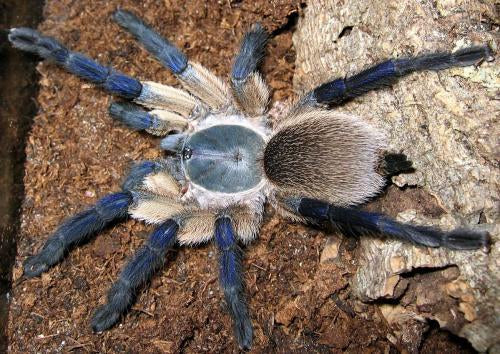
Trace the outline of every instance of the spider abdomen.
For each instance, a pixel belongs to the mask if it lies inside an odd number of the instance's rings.
[[[263,168],[269,181],[282,193],[326,200],[337,205],[349,205],[358,204],[377,194],[383,185],[383,177],[376,172],[380,151],[385,147],[382,133],[359,118],[324,110],[313,110],[293,114],[283,121],[269,141],[263,155]]]
[[[264,138],[251,129],[240,125],[216,125],[205,129],[199,130],[185,140],[182,159],[185,172],[190,181],[210,191],[225,193],[237,193],[251,189],[258,185],[263,177],[262,169],[257,161],[264,147]]]

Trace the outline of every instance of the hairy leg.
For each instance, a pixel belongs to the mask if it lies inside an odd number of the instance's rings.
[[[92,235],[100,231],[114,220],[126,217],[128,209],[132,201],[132,196],[130,192],[127,191],[119,193],[111,194],[101,199],[91,208],[77,214],[63,222],[54,233],[46,242],[43,248],[38,254],[27,259],[24,264],[24,275],[28,277],[35,277],[46,271],[61,260],[68,249],[72,246],[85,240]]]
[[[55,39],[41,34],[37,31],[29,28],[15,28],[10,30],[8,38],[15,47],[28,52],[34,53],[63,67],[68,71],[103,88],[109,92],[128,99],[132,99],[138,103],[147,107],[162,109],[177,113],[186,118],[196,119],[206,114],[206,108],[195,98],[184,91],[169,86],[151,82],[142,82],[101,64],[80,53],[72,52]]]
[[[253,338],[253,331],[251,322],[243,293],[244,287],[242,278],[241,259],[241,252],[238,246],[231,221],[228,217],[222,217],[216,220],[215,227],[215,241],[220,253],[220,283],[223,290],[228,310],[233,320],[233,324],[234,332],[240,347],[247,350],[251,347]]]
[[[132,103],[126,102],[113,102],[109,108],[109,113],[112,118],[122,123],[133,130],[144,130],[154,135],[163,136],[172,131],[182,131],[186,129],[188,125],[188,120],[180,115],[169,111],[161,110],[146,111],[141,107]]]
[[[328,223],[344,232],[358,234],[371,233],[380,234],[421,245],[432,247],[444,247],[457,250],[469,250],[478,249],[482,247],[487,247],[489,243],[489,235],[485,232],[481,232],[465,229],[458,229],[447,232],[433,227],[404,224],[391,219],[385,215],[358,210],[358,209],[335,206],[322,201],[306,198],[302,198],[289,201],[288,205],[299,214],[316,223]]]
[[[265,53],[265,48],[268,38],[268,34],[260,24],[255,24],[250,31],[246,33],[243,39],[238,53],[234,61],[231,74],[231,85],[234,97],[240,109],[253,116],[258,116],[265,113],[269,100],[269,91],[261,76],[257,71]]]
[[[153,55],[165,66],[171,70],[182,83],[186,89],[205,103],[213,110],[218,110],[223,108],[230,103],[230,97],[228,88],[221,80],[209,71],[199,64],[195,63],[189,62],[184,54],[175,46],[169,41],[161,36],[143,21],[131,12],[123,10],[118,10],[113,14],[113,19],[122,27],[134,36],[144,47],[147,51]]]
[[[96,310],[93,316],[92,323],[93,331],[100,332],[109,328],[117,322],[122,314],[126,312],[134,301],[136,291],[138,287],[151,278],[155,271],[163,265],[165,252],[175,244],[178,225],[174,220],[167,220],[154,231],[145,245],[141,247],[123,269],[118,280],[112,286],[108,294],[107,303]]]
[[[198,119],[203,117],[207,114],[208,108],[197,99],[185,91],[170,86],[148,81],[142,82],[143,87],[139,96],[133,100],[143,106],[153,109],[159,109],[177,113],[186,118],[191,119]]]
[[[149,161],[144,161],[134,165],[124,182],[122,186],[123,192],[111,194],[100,199],[94,206],[71,217],[64,221],[48,239],[40,252],[36,255],[28,258],[24,264],[24,276],[29,277],[35,277],[46,271],[61,260],[69,248],[82,242],[99,232],[112,222],[116,220],[125,218],[137,205],[134,189],[145,189],[153,192],[166,194],[170,193],[174,194],[178,192],[178,185],[168,173],[168,166],[164,163]],[[161,185],[163,189],[159,190],[157,185]],[[162,183],[157,183],[160,178]]]
[[[137,97],[141,94],[142,87],[141,83],[137,80],[112,69],[104,66],[80,53],[70,51],[55,39],[41,34],[35,30],[28,28],[12,28],[8,36],[9,40],[16,48],[33,53],[37,54],[43,58],[48,59],[63,67],[69,72],[100,86],[111,93],[127,98],[132,99]]]
[[[385,87],[391,85],[399,78],[417,71],[432,70],[436,71],[458,66],[468,66],[476,64],[491,57],[492,53],[489,47],[485,46],[476,46],[462,49],[452,53],[434,53],[414,57],[388,60],[367,69],[351,77],[341,78],[324,83],[308,93],[299,103],[299,105],[325,105],[330,106],[339,104],[347,100],[361,95],[369,91]]]

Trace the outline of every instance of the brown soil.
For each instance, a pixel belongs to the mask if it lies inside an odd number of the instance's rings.
[[[13,289],[9,326],[10,352],[49,352],[60,351],[91,352],[238,352],[218,284],[218,270],[215,249],[211,244],[195,249],[181,248],[169,253],[166,265],[140,293],[134,306],[117,327],[100,334],[93,334],[88,323],[94,308],[105,301],[107,291],[128,257],[140,246],[151,229],[138,222],[130,220],[106,231],[70,253],[65,260],[41,277],[19,283]],[[259,240],[248,246],[244,263],[247,288],[255,333],[253,351],[258,352],[388,352],[401,350],[386,339],[390,331],[374,306],[355,301],[349,291],[349,279],[356,269],[355,243],[343,242],[340,249],[341,263],[320,262],[320,254],[327,240],[324,233],[308,227],[286,222],[270,212],[264,222]],[[62,220],[96,201],[98,197],[119,189],[121,179],[132,161],[161,157],[156,140],[145,134],[132,132],[108,118],[107,108],[112,100],[110,96],[48,63],[39,64],[40,79],[39,108],[27,146],[26,174],[24,180],[26,193],[14,280],[21,279],[22,261],[41,247],[47,237]],[[291,39],[293,24],[301,8],[297,1],[224,1],[212,2],[186,1],[143,1],[140,6],[134,1],[97,1],[47,0],[42,31],[59,39],[71,49],[82,52],[135,77],[176,85],[175,79],[111,21],[110,15],[118,7],[129,9],[139,14],[185,51],[190,58],[200,62],[223,77],[228,75],[231,59],[245,30],[257,20],[273,33],[263,71],[272,89],[274,101],[293,97],[292,82],[295,57]],[[416,198],[415,191],[409,191],[405,200],[404,193],[391,192],[401,205]],[[438,343],[448,343],[449,339],[443,338]]]

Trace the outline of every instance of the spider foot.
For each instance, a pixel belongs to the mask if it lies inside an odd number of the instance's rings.
[[[234,333],[239,345],[241,349],[245,350],[249,350],[251,348],[253,339],[253,328],[250,320],[247,316],[243,319],[241,321],[235,320],[234,327]]]
[[[26,259],[23,265],[24,271],[24,275],[28,278],[32,278],[38,276],[43,273],[47,271],[49,268],[49,264],[46,263],[41,255],[42,254],[40,254],[27,258],[29,259]]]
[[[478,231],[463,229],[457,229],[446,234],[443,238],[442,244],[446,247],[451,249],[460,250],[474,250],[484,248],[488,249],[491,241],[489,233],[485,231]]]
[[[11,43],[17,48],[26,51],[40,55],[43,58],[50,58],[61,64],[66,60],[69,54],[68,50],[53,38],[44,36],[37,31],[29,28],[12,28],[9,33],[8,38]]]
[[[93,315],[92,319],[91,324],[93,331],[97,333],[102,332],[108,329],[117,323],[121,315],[121,313],[108,304],[98,307]]]
[[[62,257],[64,253],[65,248],[63,243],[56,237],[49,239],[46,244],[40,252],[36,255],[30,257],[26,259],[23,265],[24,271],[24,275],[28,278],[32,278],[38,276],[43,273],[47,271],[50,267],[58,262]]]
[[[101,332],[108,329],[117,323],[120,318],[121,314],[125,313],[133,301],[133,292],[128,283],[121,278],[112,285],[107,297],[107,303],[97,308],[92,317],[91,325],[94,332]]]

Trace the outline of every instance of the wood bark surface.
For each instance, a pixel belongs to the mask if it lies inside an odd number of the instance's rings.
[[[355,294],[364,301],[377,301],[388,323],[396,330],[396,340],[404,342],[407,335],[421,336],[423,331],[414,330],[422,324],[434,319],[442,327],[469,340],[477,351],[500,350],[498,342],[500,310],[500,260],[498,212],[499,171],[498,166],[499,75],[498,54],[494,61],[481,63],[478,67],[455,68],[438,72],[416,73],[402,79],[392,87],[367,94],[335,109],[360,116],[386,132],[391,151],[405,153],[414,164],[415,173],[397,176],[392,181],[402,189],[415,189],[432,208],[415,200],[406,201],[404,209],[393,213],[400,221],[435,225],[447,229],[462,226],[489,230],[493,243],[490,251],[461,252],[417,247],[397,241],[383,241],[372,238],[362,238],[360,245],[360,265],[352,284]],[[498,14],[493,1],[438,0],[434,1],[395,0],[379,1],[349,0],[330,1],[316,0],[308,2],[293,38],[297,54],[294,87],[299,95],[330,79],[352,75],[369,66],[392,57],[404,57],[438,51],[451,51],[475,44],[487,44],[498,53]]]

